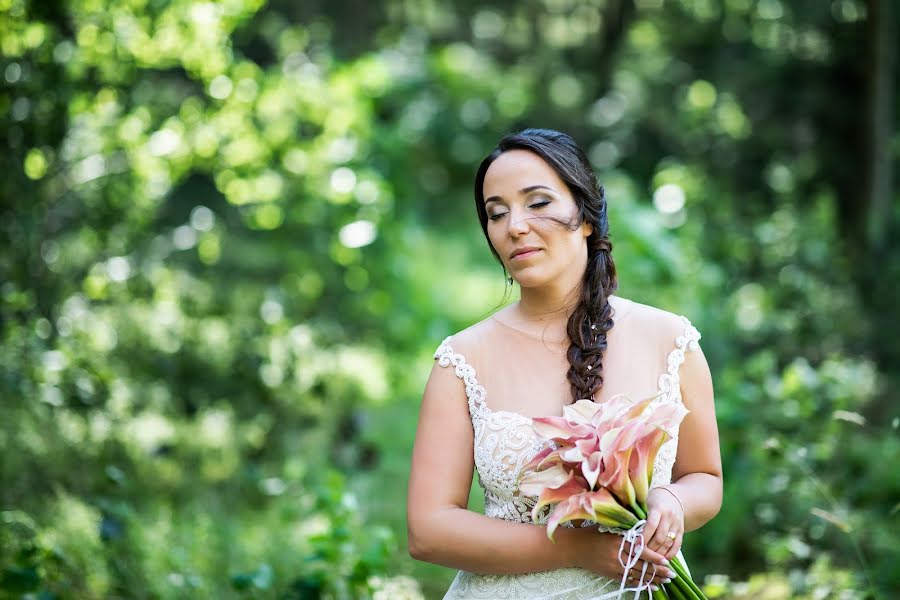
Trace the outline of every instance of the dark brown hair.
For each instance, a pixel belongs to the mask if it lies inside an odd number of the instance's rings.
[[[605,194],[584,152],[569,135],[556,131],[544,129],[526,129],[519,132],[505,135],[494,150],[482,161],[475,178],[475,203],[482,229],[494,256],[503,267],[502,260],[488,237],[488,217],[484,203],[483,188],[485,175],[492,162],[504,152],[517,149],[533,152],[542,158],[566,184],[578,208],[578,214],[569,222],[545,216],[574,231],[586,220],[594,227],[587,240],[588,261],[582,280],[579,303],[567,322],[567,331],[570,342],[567,355],[570,366],[567,374],[574,400],[593,397],[603,384],[602,357],[607,345],[607,333],[613,326],[613,311],[607,298],[618,288],[615,266],[612,257]]]

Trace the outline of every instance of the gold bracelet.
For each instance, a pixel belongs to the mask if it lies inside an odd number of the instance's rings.
[[[683,518],[685,515],[685,510],[683,505],[679,497],[672,490],[667,487],[663,485],[664,486],[658,486],[657,485],[658,489],[663,489],[669,493],[675,498],[682,510]]]

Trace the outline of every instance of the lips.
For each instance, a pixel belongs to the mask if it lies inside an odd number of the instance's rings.
[[[524,259],[536,254],[536,252],[540,250],[540,248],[532,247],[524,247],[516,250],[511,254],[510,258],[513,259],[519,258],[520,259]]]

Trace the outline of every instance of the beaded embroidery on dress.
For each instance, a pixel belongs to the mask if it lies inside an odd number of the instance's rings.
[[[474,461],[480,487],[484,490],[485,516],[521,523],[546,524],[551,507],[544,508],[535,523],[530,515],[536,499],[519,495],[516,482],[522,468],[539,452],[553,442],[546,442],[535,435],[531,426],[531,417],[512,411],[491,409],[487,404],[487,391],[477,378],[476,369],[451,344],[451,336],[443,340],[433,355],[441,367],[452,367],[464,384],[474,435]],[[548,571],[513,575],[480,574],[459,570],[443,600],[469,599],[582,600],[608,594],[619,589],[619,581],[601,577],[580,568],[567,568]],[[699,349],[700,334],[687,318],[666,313],[671,316],[668,323],[676,322],[681,333],[668,342],[669,349],[664,364],[656,371],[655,388],[660,395],[650,408],[665,402],[681,402],[679,367],[684,362],[686,351]],[[669,483],[676,456],[678,429],[669,432],[673,438],[662,445],[655,461],[651,488]],[[645,307],[660,313],[664,312],[651,307]],[[626,301],[635,306],[646,306]]]

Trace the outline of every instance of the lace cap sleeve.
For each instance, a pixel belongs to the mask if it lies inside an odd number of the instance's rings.
[[[434,359],[438,361],[438,365],[443,367],[453,366],[457,377],[463,380],[469,407],[470,414],[474,415],[485,407],[485,388],[478,383],[474,367],[467,363],[463,355],[455,352],[450,344],[451,336],[447,336],[434,352]]]
[[[681,314],[680,319],[684,327],[684,333],[676,339],[676,347],[680,348],[686,351],[696,351],[699,347],[699,342],[701,335],[697,328],[691,324],[690,320]]]
[[[674,401],[680,401],[679,376],[679,369],[685,359],[686,352],[699,350],[699,340],[701,336],[699,332],[691,323],[687,317],[679,314],[680,332],[674,340],[674,348],[669,352],[666,363],[666,372],[659,377],[659,390],[663,395],[659,402]]]

